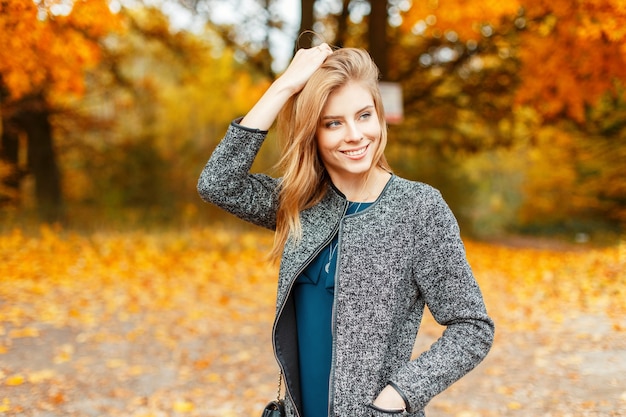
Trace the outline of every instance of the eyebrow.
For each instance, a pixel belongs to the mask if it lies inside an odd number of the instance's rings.
[[[327,115],[323,116],[322,115],[322,120],[339,119],[343,118],[343,116]],[[357,114],[367,110],[375,108],[373,104],[369,104],[364,107],[358,110],[358,111],[354,113]]]

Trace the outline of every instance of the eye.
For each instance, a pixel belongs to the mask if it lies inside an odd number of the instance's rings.
[[[372,115],[372,113],[370,112],[366,112],[362,113],[359,117],[359,118],[364,120],[369,119]]]
[[[328,121],[325,125],[326,128],[331,128],[340,126],[340,122],[337,120],[330,120],[332,121]]]

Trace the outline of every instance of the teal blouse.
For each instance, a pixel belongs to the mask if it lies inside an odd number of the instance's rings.
[[[303,417],[328,417],[329,384],[332,355],[332,313],[334,294],[335,275],[337,262],[338,237],[336,234],[333,239],[307,267],[297,279],[294,289],[298,338],[298,346],[303,413]],[[353,214],[368,207],[373,203],[358,203],[350,202],[347,210],[346,215]]]

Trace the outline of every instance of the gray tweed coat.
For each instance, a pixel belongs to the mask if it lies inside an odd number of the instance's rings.
[[[438,191],[427,185],[392,176],[378,200],[368,208],[354,215],[345,216],[347,200],[333,185],[319,204],[300,213],[304,238],[297,244],[289,240],[284,249],[278,277],[277,310],[273,330],[274,353],[285,377],[287,392],[285,403],[287,416],[301,416],[295,315],[291,290],[297,277],[322,248],[338,233],[340,253],[337,269],[333,321],[333,358],[330,386],[330,417],[424,416],[424,408],[431,399],[474,368],[487,354],[493,342],[494,326],[486,311],[481,293],[468,264],[456,220]],[[202,172],[198,182],[198,191],[202,198],[249,222],[275,230],[278,180],[263,174],[250,174],[251,165],[268,132],[244,128],[233,122]],[[429,308],[437,322],[446,327],[440,338],[426,352],[412,358],[412,351],[425,306]],[[385,413],[369,407],[386,384],[391,384],[403,395],[408,406],[405,412]]]

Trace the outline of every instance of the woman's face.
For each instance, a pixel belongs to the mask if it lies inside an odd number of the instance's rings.
[[[322,111],[316,134],[318,151],[322,161],[331,178],[335,183],[359,178],[371,169],[373,162],[374,156],[380,144],[381,128],[372,96],[369,91],[357,82],[350,82],[331,93]]]

